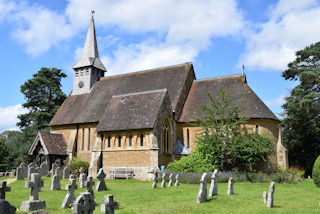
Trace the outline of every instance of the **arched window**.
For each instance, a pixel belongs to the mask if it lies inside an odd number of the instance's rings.
[[[169,149],[169,139],[168,126],[166,126],[166,139],[167,147],[166,145],[167,151],[168,153]]]
[[[111,146],[111,136],[108,136],[108,148],[112,147]]]
[[[132,144],[132,135],[129,135],[129,145],[131,148]]]
[[[144,137],[142,133],[140,136],[140,146],[143,146],[144,141],[143,143],[143,137]]]
[[[90,149],[90,140],[91,134],[91,130],[89,127],[88,132],[88,152]]]
[[[104,136],[102,135],[100,135],[101,141],[101,148],[103,151],[104,147],[103,149],[104,145],[103,140],[104,140]]]
[[[187,148],[190,148],[190,136],[189,129],[187,129]]]
[[[82,151],[84,151],[84,146],[85,134],[85,130],[83,127],[82,132]]]
[[[121,147],[121,136],[119,136],[118,139],[118,147]]]

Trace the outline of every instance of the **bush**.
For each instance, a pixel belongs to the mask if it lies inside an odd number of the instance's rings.
[[[320,157],[319,155],[315,162],[313,168],[312,173],[312,177],[315,184],[319,187],[320,187]]]
[[[80,159],[81,158],[73,157],[69,164],[68,163],[68,168],[70,168],[71,173],[77,176],[81,175],[79,171],[82,166],[85,171],[88,171],[89,165],[89,163]]]

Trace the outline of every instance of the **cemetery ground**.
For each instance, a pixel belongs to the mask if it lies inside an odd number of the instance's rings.
[[[218,195],[208,199],[207,203],[197,204],[197,197],[199,189],[199,184],[181,184],[177,187],[172,187],[160,188],[160,181],[156,189],[151,188],[153,182],[133,180],[106,180],[108,191],[94,192],[96,201],[96,208],[94,213],[100,213],[100,204],[103,203],[104,195],[113,194],[114,200],[120,202],[120,209],[116,213],[216,213],[318,213],[320,210],[319,206],[320,196],[320,188],[317,188],[311,179],[306,179],[303,183],[293,184],[276,184],[274,196],[274,208],[267,208],[263,201],[262,192],[268,190],[270,183],[259,183],[235,182],[234,187],[234,195],[227,195],[227,183],[218,183]],[[69,179],[61,179],[61,190],[50,191],[51,177],[41,177],[44,181],[44,186],[39,194],[40,200],[45,200],[48,208],[44,209],[50,213],[72,213],[71,209],[60,209],[62,202],[67,192],[64,188]],[[9,184],[11,191],[6,193],[6,200],[19,209],[22,201],[29,199],[30,188],[25,188],[25,181],[20,180]],[[76,198],[81,192],[85,192],[86,188],[80,189],[78,188],[75,192]],[[210,181],[208,184],[208,191],[210,186]],[[97,185],[97,179],[94,180]]]

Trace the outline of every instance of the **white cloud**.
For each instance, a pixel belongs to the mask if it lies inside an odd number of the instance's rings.
[[[8,14],[12,12],[16,6],[15,2],[9,2],[5,0],[0,0],[0,24],[8,15]]]
[[[16,128],[16,123],[18,122],[18,118],[16,117],[20,114],[23,114],[29,111],[25,109],[24,109],[21,104],[19,104],[14,106],[0,107],[0,132],[4,131],[5,130],[18,130],[17,126]]]
[[[239,64],[245,64],[247,68],[251,69],[272,70],[283,70],[287,68],[287,64],[295,59],[295,52],[302,49],[306,46],[319,41],[320,35],[320,21],[319,17],[320,11],[320,7],[316,0],[308,0],[304,1],[296,0],[280,0],[275,7],[270,9],[270,16],[268,21],[262,24],[260,29],[255,32],[248,32],[246,36],[247,38],[247,46],[246,51],[239,60]]]
[[[285,102],[285,95],[283,94],[278,97],[273,99],[267,100],[264,101],[264,102],[269,108],[276,107],[281,107]]]

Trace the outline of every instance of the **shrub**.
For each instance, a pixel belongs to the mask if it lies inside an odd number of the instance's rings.
[[[88,171],[89,165],[89,163],[80,159],[81,158],[73,157],[69,164],[68,165],[69,169],[70,168],[71,173],[76,175],[77,176],[81,175],[79,171],[81,167],[84,167],[82,168],[86,170],[84,171]]]
[[[315,162],[313,168],[312,173],[312,177],[315,184],[319,187],[320,187],[320,157],[319,155]]]

